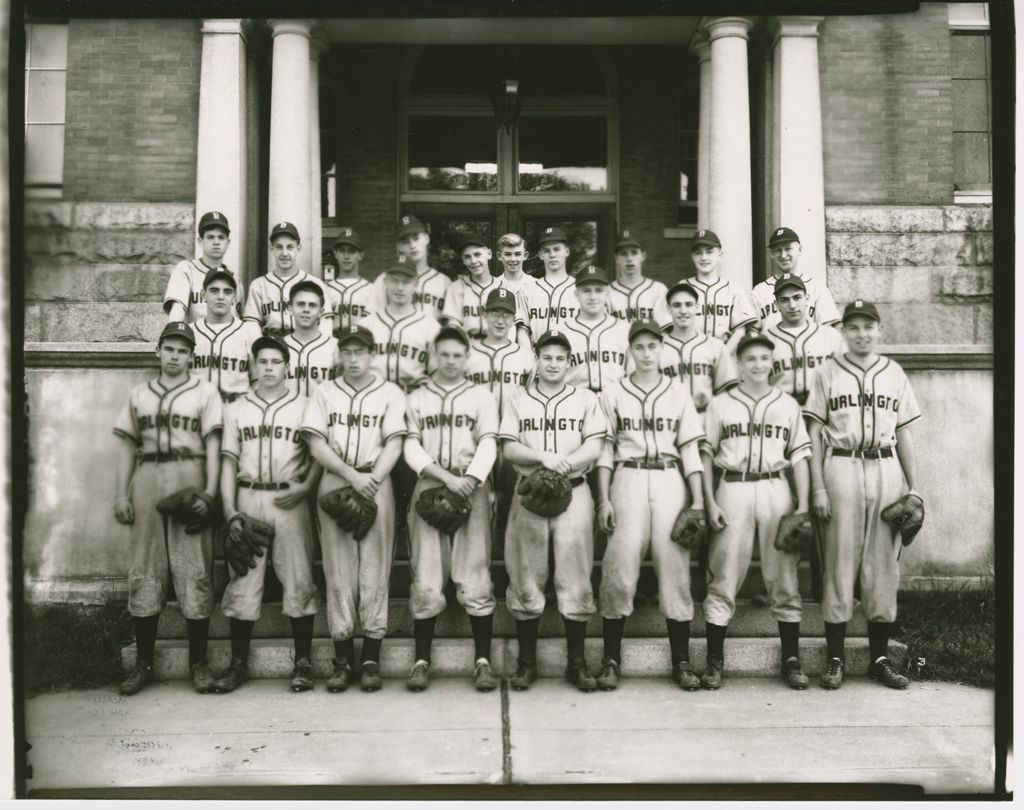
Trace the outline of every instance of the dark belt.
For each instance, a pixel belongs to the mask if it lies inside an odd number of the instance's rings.
[[[860,458],[863,459],[872,459],[891,458],[895,455],[892,447],[886,447],[875,450],[849,450],[837,448],[832,448],[831,452],[833,456]]]
[[[773,472],[750,473],[724,472],[723,480],[730,482],[745,482],[766,480],[770,479],[783,477],[783,471],[771,471]]]
[[[221,395],[223,403],[230,403],[245,395],[242,393],[226,393]]]
[[[140,463],[145,463],[149,462],[160,463],[190,460],[205,460],[205,454],[177,453],[147,453],[138,455],[136,460]]]
[[[699,414],[702,414],[706,412],[707,406],[703,406],[705,407],[697,407],[696,409]]]
[[[636,460],[624,461],[620,464],[626,468],[649,470],[656,470],[679,469],[679,460],[675,459],[664,461],[656,461]]]
[[[240,487],[255,490],[269,490],[273,491],[282,490],[290,489],[290,484],[286,482],[256,482],[244,480],[239,480],[236,484]]]

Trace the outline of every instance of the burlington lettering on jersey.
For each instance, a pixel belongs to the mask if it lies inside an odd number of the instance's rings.
[[[896,399],[882,394],[867,394],[849,395],[844,394],[829,398],[829,409],[834,411],[846,408],[864,408],[869,407],[898,412],[900,402]]]
[[[582,431],[583,427],[583,419],[570,417],[560,417],[556,418],[545,418],[541,419],[527,418],[521,418],[519,421],[519,429],[521,433],[525,432],[570,431]]]
[[[425,364],[428,358],[428,351],[419,349],[413,346],[397,342],[392,341],[385,343],[377,342],[376,347],[378,354],[390,356],[397,356],[405,358],[412,359]]]
[[[301,435],[299,429],[286,426],[279,426],[265,424],[240,426],[241,440],[246,441],[261,439],[283,439],[298,444],[301,440]]]
[[[620,414],[616,418],[616,432],[632,431],[643,432],[655,432],[668,431],[673,432],[679,429],[680,418],[656,417],[631,418]]]
[[[190,431],[199,434],[201,430],[200,419],[177,414],[157,413],[159,414],[138,414],[137,419],[138,430],[172,428]]]
[[[613,363],[625,365],[625,352],[617,352],[609,350],[590,350],[584,353],[579,352],[570,355],[569,359],[572,366],[578,366],[590,363]]]
[[[756,438],[772,438],[788,440],[790,433],[789,426],[753,422],[745,424],[735,423],[721,424],[720,440],[745,437]]]
[[[223,356],[212,357],[205,354],[194,354],[189,368],[198,369],[207,369],[212,367],[227,371],[228,370],[242,372],[248,371],[250,365],[248,358],[235,358]]]
[[[418,420],[418,425],[420,430],[431,430],[446,427],[466,428],[474,431],[477,419],[471,416],[463,414],[447,414],[443,413],[438,414],[422,415]]]
[[[330,428],[336,425],[352,428],[376,428],[382,424],[383,414],[372,414],[331,412],[327,415],[327,427]]]

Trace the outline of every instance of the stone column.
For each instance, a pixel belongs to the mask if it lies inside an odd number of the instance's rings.
[[[228,266],[242,273],[246,271],[248,160],[246,114],[246,90],[247,44],[243,21],[239,19],[203,20],[201,29],[202,41],[197,148],[196,196],[196,223],[204,211],[219,210],[228,218],[231,230],[231,241],[224,260]],[[197,243],[196,258],[202,255]]]
[[[749,288],[752,283],[752,253],[751,234],[752,222],[748,64],[748,37],[753,20],[742,17],[705,18],[703,28],[710,42],[711,58],[709,192],[709,216],[706,224],[722,238],[725,255],[721,271],[722,276]]]
[[[818,35],[823,16],[787,16],[776,18],[773,36],[773,81],[776,104],[772,141],[774,149],[773,206],[776,227],[784,225],[795,230],[800,235],[803,252],[799,267],[801,274],[826,285],[825,219],[822,123],[818,54]]]
[[[313,21],[308,19],[296,20],[269,20],[273,41],[269,175],[269,226],[281,221],[290,221],[298,227],[303,248],[299,255],[299,268],[308,272],[311,268],[310,256],[316,247],[312,244],[310,173],[310,37]]]
[[[309,128],[310,150],[311,226],[308,247],[311,272],[318,277],[322,277],[321,256],[322,247],[321,190],[320,120],[319,107],[319,62],[322,55],[328,50],[329,44],[325,36],[319,31],[314,33],[310,44]]]
[[[691,43],[690,50],[698,58],[699,76],[699,128],[698,151],[698,228],[708,228],[709,212],[710,162],[710,138],[711,52],[710,43],[703,34],[698,34]]]

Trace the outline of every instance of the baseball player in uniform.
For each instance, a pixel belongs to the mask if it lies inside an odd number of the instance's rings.
[[[284,336],[283,343],[289,349],[288,378],[287,383],[289,390],[296,391],[308,398],[319,385],[335,378],[338,363],[337,344],[335,338],[321,329],[321,317],[325,301],[323,286],[308,279],[292,286],[289,295],[289,313],[293,328],[292,332]]]
[[[380,652],[388,621],[389,579],[393,560],[395,540],[394,498],[390,474],[400,455],[405,432],[405,399],[400,389],[371,370],[376,341],[366,326],[356,325],[342,331],[338,339],[342,376],[315,389],[303,423],[313,455],[324,469],[320,495],[348,485],[377,504],[377,516],[367,535],[358,542],[318,507],[320,538],[327,591],[327,623],[334,645],[333,671],[326,687],[331,691],[343,691],[348,687],[355,658],[353,637],[358,623],[363,635],[360,669],[360,686],[365,692],[381,689]]]
[[[489,265],[492,253],[482,238],[474,234],[462,235],[456,245],[467,274],[461,275],[451,284],[448,295],[445,300],[442,316],[445,321],[460,325],[473,340],[484,335],[483,306],[488,293],[500,285],[499,280],[491,276]]]
[[[217,387],[225,404],[247,393],[250,386],[251,345],[261,335],[258,327],[237,317],[235,300],[237,283],[233,275],[223,270],[211,271],[204,279],[204,296],[207,308],[206,315],[196,320],[192,325],[196,345],[192,358],[192,373]]]
[[[783,552],[773,546],[781,518],[794,512],[794,500],[786,472],[791,467],[796,491],[795,512],[807,512],[809,491],[807,462],[811,449],[799,404],[787,394],[771,387],[769,380],[772,364],[772,341],[753,330],[740,341],[738,352],[741,384],[713,398],[706,412],[705,437],[701,442],[704,470],[706,512],[711,535],[708,556],[708,590],[703,604],[707,639],[707,665],[700,684],[707,689],[719,689],[724,671],[724,639],[735,610],[736,595],[747,574],[756,537],[760,554],[761,568],[773,617],[777,620],[782,648],[782,676],[793,689],[805,689],[808,682],[799,660],[799,626],[802,608],[798,579],[799,552]],[[716,488],[713,484],[713,466],[723,472]]]
[[[363,256],[363,245],[360,235],[353,229],[346,226],[341,228],[339,234],[334,243],[332,252],[338,269],[335,278],[326,283],[329,307],[334,313],[332,328],[339,334],[371,315],[373,302],[373,287],[371,282],[360,275],[359,269]]]
[[[804,280],[798,276],[786,273],[776,279],[774,289],[780,321],[764,331],[774,343],[773,367],[770,381],[772,385],[790,394],[802,405],[806,403],[814,374],[829,357],[842,354],[845,350],[842,337],[832,326],[819,324],[809,319],[809,301]]]
[[[773,326],[780,320],[774,289],[777,280],[784,274],[799,276],[797,268],[802,249],[798,235],[791,228],[779,227],[772,232],[768,246],[773,266],[773,274],[753,287],[752,296],[757,315],[763,329]],[[819,324],[830,325],[839,323],[840,317],[829,289],[809,278],[804,278],[809,307],[809,316]]]
[[[213,211],[201,215],[198,228],[198,240],[202,254],[199,259],[188,259],[177,263],[171,272],[164,297],[163,306],[169,322],[182,321],[191,323],[206,315],[206,305],[203,299],[204,279],[212,271],[222,270],[231,272],[237,282],[237,276],[224,265],[223,259],[230,242],[230,232],[227,219],[221,212]],[[237,302],[241,301],[242,295],[237,295]]]
[[[190,678],[197,692],[210,692],[215,681],[206,660],[209,618],[213,605],[212,569],[213,559],[213,533],[211,525],[194,534],[187,534],[185,524],[156,510],[159,500],[189,486],[199,488],[212,500],[218,491],[223,403],[215,386],[190,374],[189,368],[195,342],[192,329],[182,321],[166,324],[158,341],[159,377],[133,388],[112,430],[122,440],[117,465],[117,495],[113,511],[119,523],[131,526],[128,554],[128,610],[134,619],[137,649],[136,666],[119,687],[122,695],[133,695],[151,681],[158,619],[167,602],[171,582],[188,626]]]
[[[620,673],[621,645],[626,618],[632,613],[641,564],[650,549],[659,585],[659,606],[666,619],[670,644],[673,680],[683,688],[694,689],[697,679],[689,662],[689,638],[693,609],[690,582],[690,551],[670,539],[674,523],[683,508],[703,509],[702,473],[697,443],[704,435],[693,402],[682,382],[661,374],[663,334],[657,321],[639,320],[629,327],[629,350],[637,370],[602,391],[601,402],[609,424],[609,434],[598,463],[599,521],[602,530],[610,534],[603,559],[599,602],[603,620],[604,654],[598,686],[605,691],[617,688]]]
[[[452,281],[444,274],[428,265],[428,250],[430,238],[425,225],[415,216],[407,215],[400,218],[396,234],[396,246],[400,262],[408,263],[415,272],[415,284],[412,302],[416,309],[423,310],[436,320],[441,319]],[[383,274],[374,281],[373,288],[374,292],[373,305],[376,310],[382,309],[387,303],[385,279]]]
[[[644,277],[643,265],[647,257],[642,245],[629,228],[620,232],[615,248],[616,279],[610,284],[608,298],[610,313],[628,323],[641,319],[654,320],[664,329],[670,327],[672,320],[666,301],[667,288],[660,282]]]
[[[294,642],[294,665],[290,685],[294,692],[313,689],[312,646],[315,616],[319,607],[319,593],[313,577],[314,538],[307,501],[320,476],[320,467],[312,462],[308,446],[301,432],[308,399],[286,386],[289,351],[277,337],[261,336],[252,345],[256,378],[251,392],[227,406],[224,413],[223,466],[220,489],[226,519],[231,522],[240,512],[274,526],[274,536],[268,553],[255,558],[256,566],[240,577],[229,565],[230,579],[222,598],[221,611],[229,618],[232,653],[230,665],[213,684],[217,692],[231,692],[248,680],[248,657],[252,628],[260,616],[266,565],[269,557],[283,589],[282,613],[290,618]]]
[[[897,610],[900,542],[895,538],[894,529],[879,516],[882,509],[916,487],[916,463],[911,425],[922,415],[904,369],[890,359],[876,354],[882,326],[876,306],[860,299],[846,306],[843,315],[843,335],[849,351],[826,360],[816,375],[804,410],[814,453],[811,465],[812,511],[824,525],[824,579],[822,603],[829,663],[821,684],[828,689],[840,688],[843,678],[845,628],[853,612],[854,585],[859,579],[862,605],[868,621],[871,677],[890,688],[905,688],[910,681],[894,670],[887,657],[888,640]]]
[[[290,222],[281,222],[274,225],[269,236],[274,264],[272,271],[257,278],[251,284],[243,316],[244,320],[258,324],[264,333],[280,337],[293,330],[293,324],[289,304],[291,289],[300,282],[309,281],[322,287],[322,281],[299,269],[296,264],[301,245],[297,227]],[[325,312],[320,328],[329,335],[331,331],[331,312]]]
[[[564,321],[562,327],[571,344],[570,368],[566,379],[567,383],[599,392],[632,370],[632,362],[629,353],[629,325],[608,312],[609,280],[601,268],[591,265],[582,269],[575,278],[578,313],[575,317]]]
[[[664,340],[660,365],[663,374],[671,378],[678,378],[687,387],[702,422],[705,410],[712,397],[738,383],[732,354],[723,342],[714,336],[700,332],[697,328],[700,295],[690,281],[681,281],[674,285],[666,295],[672,318],[672,327]]]
[[[504,456],[523,477],[542,467],[571,477],[572,499],[566,511],[549,520],[523,508],[518,490],[513,495],[506,535],[505,562],[510,582],[506,594],[507,607],[516,620],[519,650],[517,670],[509,681],[514,690],[526,690],[537,678],[536,647],[540,619],[545,606],[545,590],[549,575],[549,553],[554,560],[554,586],[558,609],[564,620],[567,644],[567,679],[583,691],[595,691],[597,684],[583,656],[587,621],[596,610],[591,580],[594,551],[594,504],[590,488],[585,483],[587,473],[598,459],[608,428],[596,394],[566,383],[571,346],[563,330],[555,329],[539,335],[536,346],[537,372],[535,380],[504,401],[500,433]]]
[[[449,579],[454,583],[458,601],[469,615],[475,647],[474,683],[479,691],[491,691],[499,684],[490,664],[494,609],[496,605],[490,573],[491,555],[491,506],[494,498],[488,478],[496,457],[498,414],[497,401],[485,386],[472,384],[464,375],[471,340],[459,326],[444,326],[436,337],[437,372],[407,398],[407,434],[403,449],[404,459],[418,477],[411,499],[414,504],[423,490],[443,486],[467,499],[471,508],[467,521],[452,534],[444,534],[426,522],[411,508],[408,517],[411,550],[410,610],[414,619],[415,661],[406,684],[411,691],[423,691],[428,685],[435,618],[447,607],[443,590]]]
[[[719,237],[711,230],[703,229],[697,231],[691,243],[691,257],[696,269],[696,276],[688,280],[699,296],[697,328],[702,332],[722,340],[733,353],[744,332],[744,327],[756,323],[757,317],[749,293],[730,281],[719,278],[719,268],[724,254]]]
[[[516,233],[508,233],[499,238],[497,245],[499,262],[504,270],[498,278],[501,286],[512,291],[517,297],[517,311],[519,315],[517,321],[516,340],[532,353],[533,349],[529,326],[527,324],[527,291],[536,286],[536,279],[524,272],[524,264],[528,256],[523,238]]]
[[[544,264],[545,274],[543,278],[537,279],[532,288],[527,287],[523,293],[526,310],[526,324],[535,337],[560,325],[565,321],[575,317],[578,311],[578,304],[575,294],[575,283],[573,277],[567,273],[566,263],[570,253],[567,238],[560,227],[547,227],[538,241],[538,256]]]

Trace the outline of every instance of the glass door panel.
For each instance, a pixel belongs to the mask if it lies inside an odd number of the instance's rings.
[[[493,251],[498,238],[506,231],[498,229],[499,210],[504,206],[489,205],[424,204],[406,205],[406,212],[417,216],[427,225],[431,238],[428,252],[430,265],[454,279],[464,271],[461,258],[457,251],[458,241],[463,234],[472,233],[482,238]],[[492,275],[499,275],[502,268],[492,259],[491,268]]]

